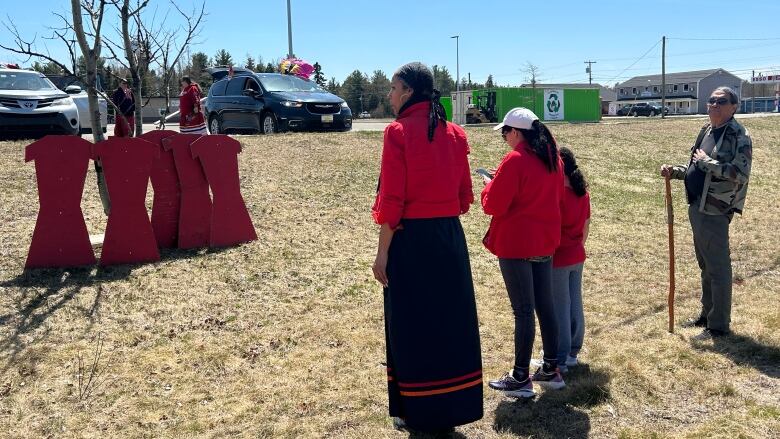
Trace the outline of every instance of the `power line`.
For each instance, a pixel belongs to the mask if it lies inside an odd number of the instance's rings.
[[[606,83],[611,83],[616,79],[619,77],[626,71],[635,65],[643,59],[662,42],[661,41],[660,38],[656,43],[641,56],[619,74],[617,75],[609,81]]]
[[[679,40],[688,41],[761,41],[776,40],[780,40],[780,38],[685,38],[671,37],[667,37],[667,39]]]

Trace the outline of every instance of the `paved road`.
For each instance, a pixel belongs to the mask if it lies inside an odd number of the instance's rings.
[[[355,120],[352,131],[367,131],[382,132],[392,119],[376,119],[374,120]],[[633,121],[640,122],[660,119],[656,117],[610,116],[602,119],[602,123],[630,123]],[[779,117],[780,113],[756,113],[754,114],[738,114],[736,119],[744,119],[760,117]],[[697,115],[678,115],[666,117],[671,120],[678,119],[704,119],[708,116],[696,114]],[[157,127],[153,124],[143,124],[144,132],[152,131]],[[166,126],[166,128],[174,131],[178,131],[178,124],[174,123]],[[107,128],[107,135],[113,135],[114,124],[110,124]],[[479,124],[469,126],[473,127],[491,127],[496,124]],[[83,136],[87,140],[92,140],[91,133]]]

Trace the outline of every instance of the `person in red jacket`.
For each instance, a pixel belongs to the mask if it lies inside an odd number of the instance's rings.
[[[561,229],[560,202],[563,190],[563,169],[556,142],[548,128],[540,122],[535,114],[526,108],[513,108],[504,118],[503,122],[493,129],[502,129],[502,136],[512,149],[503,159],[492,178],[485,177],[486,185],[481,194],[482,207],[485,213],[493,217],[483,241],[488,250],[497,255],[514,314],[515,322],[515,363],[513,369],[499,379],[488,382],[489,386],[510,396],[526,398],[535,396],[532,381],[546,388],[563,388],[564,382],[558,369],[555,353],[558,347],[557,330],[552,297],[552,256],[560,243]],[[533,376],[528,376],[535,331],[534,310],[539,319],[544,351],[550,354]]]
[[[191,81],[190,77],[184,76],[180,82],[182,89],[179,103],[180,111],[180,132],[187,134],[208,134],[206,123],[202,110],[200,101],[202,97],[202,93],[198,84]]]
[[[553,256],[553,297],[558,328],[558,344],[557,357],[559,368],[564,371],[578,363],[577,356],[583,344],[585,328],[582,294],[582,277],[584,262],[586,258],[585,245],[589,231],[591,209],[587,183],[577,164],[573,153],[568,147],[561,147],[560,152],[564,169],[565,185],[561,209],[562,220],[561,241]]]
[[[478,420],[483,416],[482,373],[477,314],[468,250],[459,215],[466,213],[474,199],[468,160],[469,145],[463,128],[446,121],[446,114],[439,101],[439,92],[433,88],[433,73],[421,62],[403,65],[393,76],[388,98],[398,118],[385,129],[378,192],[372,211],[375,222],[380,225],[378,248],[373,268],[374,277],[384,286],[384,303],[389,405],[389,412],[397,429],[432,432],[451,431],[457,426]]]

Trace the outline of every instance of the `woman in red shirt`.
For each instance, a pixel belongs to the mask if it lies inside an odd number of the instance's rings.
[[[180,132],[186,134],[208,134],[205,119],[201,107],[200,101],[202,97],[202,93],[200,88],[197,83],[192,82],[189,77],[185,76],[180,81],[182,89],[180,96]]]
[[[396,428],[433,432],[450,431],[456,426],[476,421],[483,416],[481,358],[476,307],[468,251],[459,215],[466,213],[473,201],[472,184],[467,156],[469,148],[465,133],[459,126],[448,123],[429,69],[421,63],[410,63],[401,67],[392,77],[389,101],[398,118],[385,129],[378,193],[372,211],[375,222],[380,225],[379,242],[372,274],[384,287],[384,298],[389,404],[389,411]]]
[[[560,152],[564,168],[565,185],[561,210],[562,218],[561,241],[553,257],[553,298],[558,326],[558,339],[557,360],[561,370],[577,365],[577,356],[582,346],[584,337],[584,315],[581,289],[583,268],[586,257],[584,245],[588,235],[590,219],[590,199],[585,179],[578,167],[573,153],[569,148],[561,147]]]
[[[556,142],[549,130],[531,111],[525,108],[515,108],[506,115],[502,123],[493,128],[502,130],[502,136],[512,149],[500,163],[492,179],[485,177],[486,185],[481,195],[484,212],[493,217],[484,241],[485,246],[499,258],[499,263],[515,317],[515,363],[513,369],[499,379],[488,382],[489,386],[510,396],[526,398],[535,396],[532,381],[549,388],[563,388],[564,383],[557,366],[557,330],[552,297],[552,256],[560,241],[561,216],[560,203],[563,187],[563,172]],[[535,331],[534,310],[539,319],[544,351],[551,354],[533,376],[528,376]]]

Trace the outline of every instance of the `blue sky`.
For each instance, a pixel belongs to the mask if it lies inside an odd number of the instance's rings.
[[[610,85],[636,75],[660,73],[661,37],[667,35],[667,72],[723,67],[741,77],[749,77],[751,69],[780,71],[780,1],[750,2],[713,0],[657,1],[526,1],[518,0],[474,1],[398,0],[392,1],[292,0],[293,48],[296,55],[311,62],[318,61],[329,78],[333,76],[340,82],[355,68],[367,73],[380,69],[389,74],[405,62],[414,61],[447,66],[454,76],[456,69],[456,45],[452,35],[460,35],[459,53],[461,78],[470,73],[473,80],[483,82],[490,73],[500,85],[514,85],[524,82],[526,75],[521,70],[528,61],[538,66],[542,82],[587,82],[584,60],[593,60],[594,81]],[[222,47],[243,62],[247,54],[269,60],[283,57],[287,52],[286,0],[206,0],[208,16],[199,43],[191,49],[212,55]],[[6,23],[9,19],[26,35],[47,35],[46,26],[57,25],[57,19],[50,12],[68,10],[70,2],[66,0],[38,0],[16,1],[0,0],[0,17]],[[0,49],[0,61],[23,61],[18,57]],[[54,43],[48,47],[56,57],[66,53]],[[151,0],[162,11],[168,8],[168,0]],[[0,39],[4,45],[13,44],[4,27]],[[198,0],[175,0],[186,9]]]

